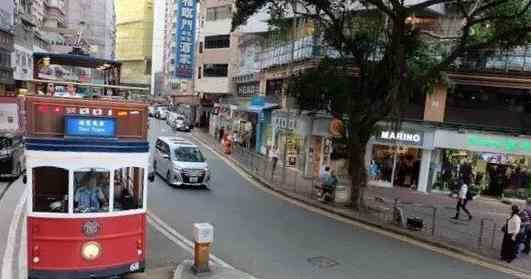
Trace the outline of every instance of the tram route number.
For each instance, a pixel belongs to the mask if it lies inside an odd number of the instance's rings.
[[[131,264],[129,268],[129,269],[131,272],[138,271],[140,268],[140,263],[138,262],[134,262],[136,263]]]

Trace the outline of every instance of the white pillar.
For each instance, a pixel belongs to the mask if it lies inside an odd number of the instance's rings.
[[[427,185],[429,180],[429,176],[430,166],[432,154],[432,150],[428,150],[424,149],[422,151],[422,155],[420,169],[420,174],[419,174],[417,190],[420,192],[426,192],[427,190]]]

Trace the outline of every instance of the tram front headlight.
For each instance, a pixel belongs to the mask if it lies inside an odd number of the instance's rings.
[[[90,242],[83,244],[81,251],[81,256],[86,260],[91,261],[96,259],[100,257],[101,255],[102,249],[100,244],[96,242],[92,241]]]

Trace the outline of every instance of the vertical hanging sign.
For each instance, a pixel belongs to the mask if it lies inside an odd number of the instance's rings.
[[[196,20],[197,6],[197,0],[177,0],[179,4],[176,11],[177,22],[176,31],[176,41],[177,45],[176,50],[176,77],[183,79],[194,79],[194,63],[195,41]]]

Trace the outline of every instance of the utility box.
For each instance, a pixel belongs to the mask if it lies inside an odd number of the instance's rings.
[[[197,243],[202,243],[200,244],[208,243],[212,243],[213,241],[213,234],[214,234],[213,230],[213,226],[207,223],[197,223],[193,225],[193,233],[194,241]]]

